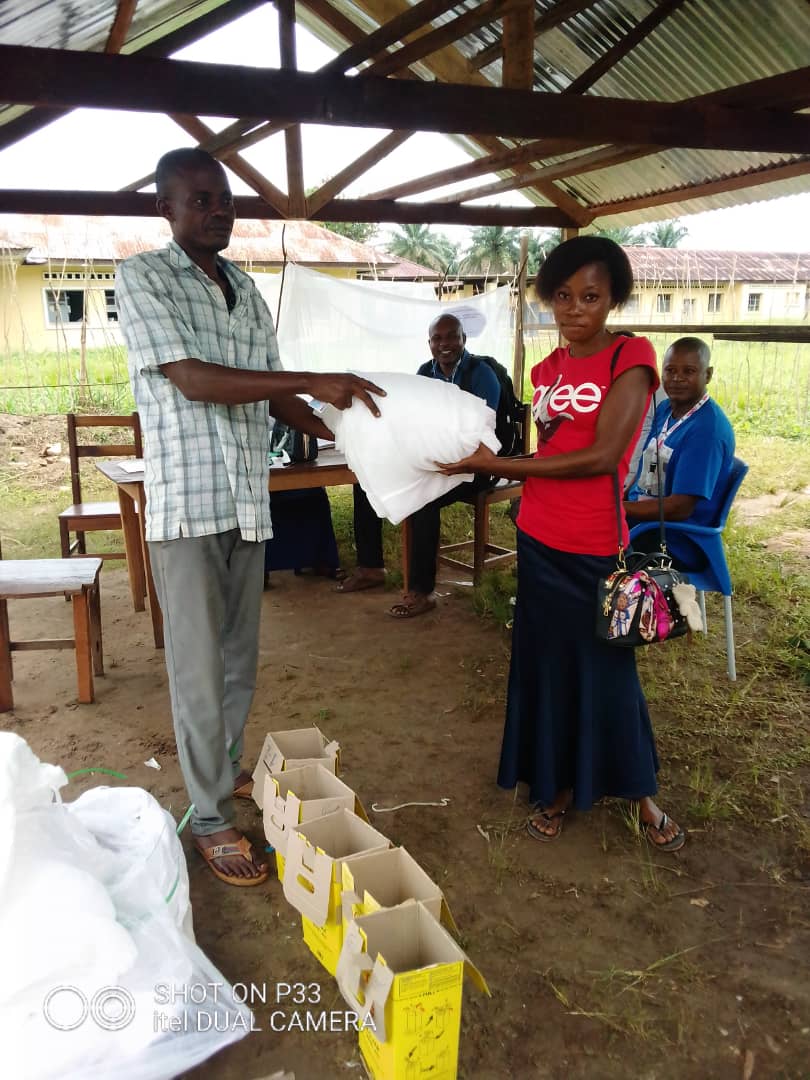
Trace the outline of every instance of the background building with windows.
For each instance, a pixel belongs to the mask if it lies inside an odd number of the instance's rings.
[[[0,352],[59,351],[71,348],[97,348],[120,343],[115,302],[115,267],[123,259],[135,253],[164,247],[171,236],[168,224],[160,218],[75,217],[34,215],[0,215]],[[352,279],[391,270],[400,261],[313,223],[301,221],[245,220],[236,222],[230,246],[223,254],[250,272],[278,273],[286,260],[342,278]]]
[[[711,323],[803,323],[810,317],[810,253],[760,253],[629,246],[625,250],[632,264],[636,288],[622,311],[622,321],[642,324]]]
[[[614,319],[628,326],[675,326],[683,324],[720,325],[807,324],[810,320],[810,253],[763,253],[628,246],[624,248],[630,260],[636,284],[631,297]],[[549,308],[538,302],[531,285],[528,290],[529,319],[527,330],[553,322]]]

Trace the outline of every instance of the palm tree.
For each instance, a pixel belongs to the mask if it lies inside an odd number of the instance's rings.
[[[393,234],[388,246],[389,251],[400,258],[405,259],[436,270],[445,271],[457,260],[457,249],[444,234],[434,233],[428,225],[405,224],[397,226],[399,232]]]
[[[379,225],[375,223],[353,222],[319,222],[323,227],[337,234],[359,243],[369,243],[377,234]]]
[[[484,226],[473,230],[468,248],[464,256],[463,263],[466,270],[495,274],[513,272],[519,257],[519,245],[518,230],[501,226]]]
[[[651,246],[670,248],[675,248],[683,238],[688,235],[688,228],[680,224],[679,219],[675,219],[655,223],[646,235],[646,243]]]
[[[541,264],[554,248],[562,242],[562,229],[546,230],[539,233],[532,232],[529,237],[527,271],[528,275],[532,276],[536,274]]]
[[[594,230],[588,234],[610,239],[621,246],[632,246],[641,245],[645,243],[646,238],[644,232],[636,232],[633,228],[628,226],[620,227],[602,227]]]

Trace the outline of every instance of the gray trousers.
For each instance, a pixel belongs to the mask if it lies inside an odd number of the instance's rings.
[[[265,543],[244,541],[237,529],[203,537],[149,542],[149,552],[164,622],[165,652],[178,757],[188,793],[195,808],[192,818],[192,831],[198,835],[208,835],[233,825],[232,783],[240,771],[243,732],[255,689]]]

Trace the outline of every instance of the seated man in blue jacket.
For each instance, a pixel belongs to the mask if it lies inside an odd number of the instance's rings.
[[[434,592],[440,528],[440,510],[473,492],[489,487],[492,480],[485,476],[477,476],[472,482],[464,483],[411,516],[412,542],[409,570],[410,591],[387,612],[395,618],[411,618],[435,608]],[[496,411],[500,396],[500,385],[494,371],[484,362],[466,350],[466,337],[460,320],[453,314],[443,314],[434,319],[429,328],[429,346],[433,359],[420,366],[418,374],[456,384],[485,400]],[[354,529],[357,558],[357,568],[336,588],[347,593],[382,586],[385,579],[382,539],[382,522],[371,506],[365,493],[359,485],[354,485]]]
[[[713,373],[708,345],[697,337],[684,337],[673,343],[665,353],[662,371],[662,385],[668,399],[657,408],[651,431],[643,451],[634,482],[627,494],[624,506],[630,528],[641,522],[657,521],[659,517],[658,489],[659,473],[663,473],[663,515],[665,521],[712,525],[716,520],[727,488],[735,450],[734,432],[725,414],[708,395],[707,387]],[[667,546],[676,563],[699,570],[705,561],[701,551],[681,533],[667,533]],[[634,544],[635,549],[657,550],[659,533],[652,530],[643,534]]]

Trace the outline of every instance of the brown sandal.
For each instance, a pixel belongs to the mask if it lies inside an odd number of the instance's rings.
[[[562,832],[566,810],[564,809],[551,813],[538,807],[533,812],[527,821],[526,826],[528,832],[531,837],[542,842],[550,842],[558,839]],[[552,826],[556,823],[555,832],[545,833],[534,824],[534,819],[539,819],[545,824]]]
[[[360,571],[356,569],[345,577],[334,587],[334,591],[340,593],[351,593],[371,589],[384,587],[385,583],[385,574],[383,570],[380,576]]]
[[[200,842],[204,837],[195,837],[194,842],[197,849],[214,875],[225,883],[239,887],[250,887],[263,884],[269,879],[270,873],[269,868],[263,869],[256,877],[244,877],[225,873],[217,868],[214,864],[215,860],[234,855],[239,855],[258,869],[259,865],[254,861],[252,845],[247,837],[243,836],[239,841],[205,848]]]
[[[429,612],[436,608],[436,601],[429,595],[414,593],[409,593],[404,596],[402,601],[395,604],[387,611],[388,615],[396,619],[410,619]]]

